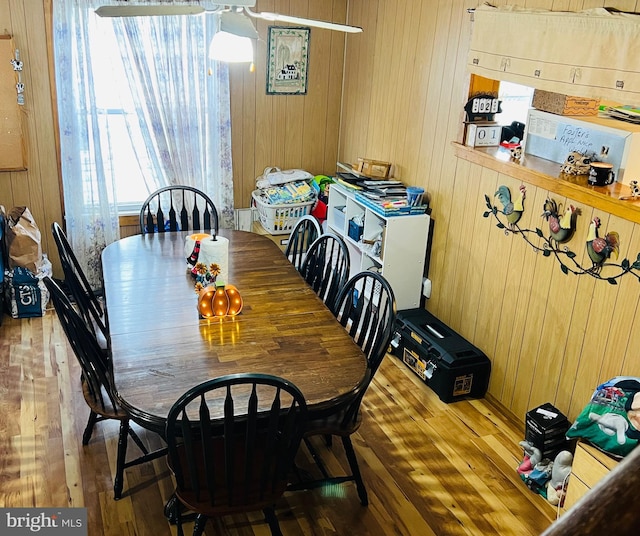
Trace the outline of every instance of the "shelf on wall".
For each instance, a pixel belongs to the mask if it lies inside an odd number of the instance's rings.
[[[640,223],[640,198],[633,200],[621,200],[620,197],[631,196],[631,189],[622,183],[616,182],[609,186],[600,187],[588,185],[586,175],[572,176],[559,173],[560,165],[554,162],[530,155],[524,154],[519,162],[510,159],[499,147],[471,148],[456,142],[452,142],[454,149],[455,156],[549,191],[633,222]]]

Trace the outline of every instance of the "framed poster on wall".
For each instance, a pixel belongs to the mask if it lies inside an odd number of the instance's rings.
[[[268,30],[267,86],[266,93],[270,95],[280,94],[291,95],[299,94],[303,95],[307,93],[308,63],[309,53],[310,28],[300,27],[291,28],[285,27],[270,26]]]
[[[22,95],[23,87],[19,82],[18,73],[13,67],[17,65],[16,50],[10,35],[0,35],[0,171],[18,171],[26,169],[26,152],[23,134],[23,120],[22,107],[19,103],[25,97]]]

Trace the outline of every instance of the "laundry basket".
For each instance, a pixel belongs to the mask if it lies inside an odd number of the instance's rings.
[[[299,219],[303,216],[310,214],[316,199],[299,203],[281,204],[272,204],[268,203],[261,196],[259,190],[253,190],[252,195],[253,201],[258,212],[260,222],[266,231],[271,235],[289,234]]]

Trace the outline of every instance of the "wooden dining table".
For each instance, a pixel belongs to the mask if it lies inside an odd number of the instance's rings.
[[[236,373],[263,373],[279,376],[293,383],[302,391],[312,415],[322,413],[349,399],[365,374],[366,366],[365,355],[276,245],[266,237],[245,231],[220,230],[219,235],[229,239],[229,263],[225,282],[236,286],[243,299],[243,309],[238,316],[207,319],[199,318],[194,280],[187,268],[185,249],[186,232],[137,235],[125,238],[108,245],[102,253],[106,312],[115,386],[120,403],[139,425],[162,434],[170,407],[188,389],[208,379]]]

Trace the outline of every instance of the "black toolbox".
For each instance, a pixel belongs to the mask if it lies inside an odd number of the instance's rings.
[[[424,381],[446,403],[466,398],[482,398],[487,391],[491,367],[491,363],[487,356],[465,339],[423,308],[398,311],[394,335],[391,344],[391,353],[399,358]]]

